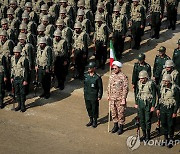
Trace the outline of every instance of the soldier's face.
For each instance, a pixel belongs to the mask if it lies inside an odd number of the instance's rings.
[[[170,81],[164,80],[163,79],[163,84],[168,87],[170,85]]]
[[[19,42],[24,45],[25,44],[25,40],[23,39],[19,39]]]
[[[66,14],[65,13],[61,13],[61,17],[63,20],[66,16]]]
[[[43,25],[47,26],[48,25],[48,21],[43,21]]]
[[[20,32],[22,33],[26,33],[28,31],[25,29],[21,29]]]
[[[6,30],[8,29],[8,24],[3,24],[2,27],[5,31]]]
[[[102,25],[102,21],[97,21],[97,25],[100,27]]]
[[[28,18],[23,18],[23,20],[26,24],[28,22]]]
[[[57,29],[58,27],[61,31],[63,29],[63,25],[57,25]]]
[[[76,33],[79,33],[77,34],[81,33],[81,29],[79,28],[75,28]]]
[[[98,8],[98,10],[101,14],[104,10],[103,8]]]
[[[10,7],[14,9],[16,8],[16,4],[15,3],[11,3],[13,4],[10,4]]]
[[[139,81],[144,84],[147,82],[147,78],[140,78]]]
[[[80,22],[84,21],[83,20],[83,15],[79,15],[78,17]]]
[[[47,46],[46,45],[45,43],[40,43],[40,48],[43,49]]]
[[[44,31],[38,31],[38,35],[44,35]]]
[[[61,37],[59,36],[55,36],[55,39],[56,41],[60,41]]]
[[[144,63],[145,60],[139,60],[137,61],[141,64]]]
[[[166,71],[168,72],[172,70],[172,67],[166,67]]]
[[[48,11],[47,13],[47,10],[41,10],[41,14],[42,13],[45,15],[47,15]]]
[[[115,15],[118,16],[119,15],[119,11],[114,11]]]
[[[66,2],[60,2],[60,6],[61,4],[64,8],[65,7],[67,6]]]
[[[136,7],[138,5],[138,1],[133,1],[133,3]]]
[[[122,3],[124,1],[122,0],[118,0],[119,3]]]
[[[88,72],[91,73],[93,73],[95,70],[94,66],[93,68],[88,68]]]
[[[2,42],[5,42],[6,40],[6,36],[2,35],[1,34],[0,38]]]
[[[20,56],[20,52],[14,52],[15,57],[19,57]]]
[[[31,12],[31,7],[26,7],[27,12]]]
[[[83,10],[84,10],[85,7],[83,6],[78,7]]]
[[[159,52],[159,56],[164,56],[165,52]]]
[[[9,14],[7,15],[9,19],[13,19],[13,15],[11,14]]]

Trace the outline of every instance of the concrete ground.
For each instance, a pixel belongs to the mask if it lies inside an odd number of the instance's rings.
[[[25,113],[11,111],[12,104],[7,105],[3,110],[0,110],[0,153],[3,154],[40,154],[42,153],[47,154],[51,153],[55,154],[64,153],[78,153],[101,153],[105,154],[112,153],[154,153],[158,154],[161,153],[174,154],[180,153],[180,144],[170,149],[165,147],[153,146],[146,146],[142,144],[139,148],[133,151],[128,148],[126,144],[127,138],[132,135],[136,135],[137,128],[134,125],[135,121],[136,111],[134,108],[134,96],[131,84],[131,79],[134,62],[136,62],[137,55],[142,52],[146,54],[146,60],[152,67],[153,65],[155,56],[159,47],[163,45],[167,48],[167,53],[170,57],[177,46],[177,40],[180,39],[180,29],[179,22],[178,20],[177,29],[173,31],[166,29],[164,22],[163,24],[159,40],[151,40],[148,30],[143,38],[141,49],[138,51],[129,49],[124,52],[122,61],[123,63],[123,72],[128,76],[130,89],[128,97],[127,106],[125,132],[120,136],[113,134],[107,132],[108,102],[106,92],[109,76],[109,70],[108,63],[105,70],[97,70],[98,73],[102,75],[104,90],[104,94],[102,99],[100,102],[100,107],[99,124],[97,128],[88,128],[84,125],[89,121],[86,111],[83,96],[83,82],[78,80],[71,80],[72,74],[69,74],[65,89],[61,91],[52,88],[51,98],[47,100],[41,99],[38,97],[33,97],[33,93],[29,94],[26,102],[27,110]],[[180,126],[180,118],[178,117],[175,135],[179,132]],[[152,134],[153,134],[156,127],[156,119],[153,117]],[[129,45],[129,42],[126,43],[126,49]],[[111,121],[110,128],[112,128],[113,124]],[[154,139],[158,139],[156,136]],[[40,94],[39,90],[38,94]]]

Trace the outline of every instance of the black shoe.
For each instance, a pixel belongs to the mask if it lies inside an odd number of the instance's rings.
[[[135,45],[131,48],[133,49],[137,49],[137,47]]]
[[[173,146],[173,142],[174,144],[173,139],[170,139],[167,146],[168,148],[172,148]]]
[[[97,127],[97,119],[94,119],[93,122],[92,127],[95,128]]]
[[[19,105],[18,107],[15,108],[15,111],[19,111],[21,109]]]
[[[155,38],[155,35],[152,35],[151,38]]]
[[[168,26],[168,29],[171,29],[172,27],[173,26]]]
[[[45,93],[43,93],[39,96],[40,98],[45,97]]]
[[[168,135],[164,135],[164,140],[162,140],[161,146],[165,146],[168,145]]]
[[[87,127],[92,126],[93,122],[93,118],[90,118],[89,124],[88,122],[86,125]]]
[[[26,108],[24,106],[22,109],[21,107],[21,112],[25,112],[26,110]]]
[[[111,129],[111,133],[116,133],[118,131],[119,127],[118,128],[118,123],[116,122],[115,124],[114,122],[114,126],[112,130]]]
[[[123,133],[123,125],[120,125],[119,130],[118,128],[117,134],[120,135]]]
[[[147,130],[146,142],[147,141],[151,140],[150,139],[150,130]]]
[[[44,96],[45,99],[49,99],[50,95],[49,93]]]
[[[146,140],[146,131],[143,131],[143,135],[140,139],[141,142]]]
[[[156,38],[154,39],[159,39],[159,35],[158,35],[154,37]]]

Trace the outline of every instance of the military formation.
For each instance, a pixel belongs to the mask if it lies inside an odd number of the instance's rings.
[[[79,0],[1,0],[0,3],[0,67],[0,109],[4,108],[5,104],[3,101],[6,93],[14,89],[15,98],[18,104],[14,111],[26,112],[25,104],[26,98],[32,83],[41,84],[43,92],[39,97],[47,99],[50,97],[50,92],[52,79],[56,78],[57,82],[57,88],[61,90],[65,89],[65,83],[70,67],[73,72],[73,78],[76,79],[84,80],[84,95],[86,107],[90,121],[86,126],[97,127],[97,122],[99,111],[99,103],[103,94],[103,85],[101,77],[96,73],[95,68],[104,70],[108,55],[109,41],[112,40],[117,61],[113,62],[111,74],[108,87],[108,99],[114,126],[111,132],[119,135],[123,133],[123,128],[125,121],[126,100],[128,92],[128,77],[121,71],[122,63],[120,63],[124,49],[125,38],[130,36],[133,45],[131,50],[140,50],[142,38],[147,25],[151,27],[151,38],[159,39],[162,20],[164,17],[165,7],[167,11],[167,29],[176,30],[177,10],[179,0]],[[175,119],[179,105],[179,95],[180,77],[179,73],[180,69],[180,40],[178,40],[178,46],[174,51],[172,59],[166,55],[166,49],[164,46],[160,47],[154,61],[153,71],[151,67],[146,61],[146,56],[142,53],[138,56],[138,60],[134,65],[132,76],[132,81],[135,97],[135,106],[138,110],[138,114],[143,134],[141,140],[149,140],[150,138],[152,113],[157,109],[157,116],[160,117],[163,133],[166,140],[172,140],[174,133]],[[94,61],[88,64],[89,60],[90,45],[93,45],[93,49]],[[88,71],[85,71],[87,65]],[[151,20],[148,22],[149,16]]]

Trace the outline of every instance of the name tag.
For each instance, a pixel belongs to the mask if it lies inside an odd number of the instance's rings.
[[[91,88],[94,88],[95,86],[95,84],[91,84]]]

